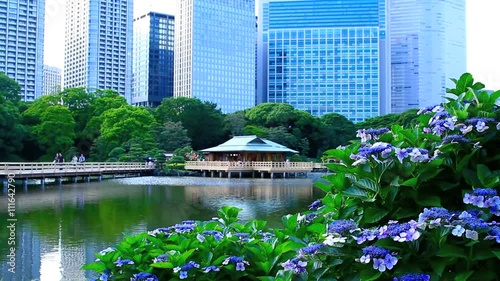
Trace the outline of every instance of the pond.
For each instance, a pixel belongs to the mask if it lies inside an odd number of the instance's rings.
[[[227,205],[241,208],[240,219],[245,220],[254,218],[268,220],[268,226],[273,227],[281,226],[281,217],[286,214],[304,211],[311,202],[323,196],[323,192],[313,186],[314,178],[292,179],[239,179],[184,177],[142,177],[107,180],[99,182],[38,186],[20,187],[16,190],[15,255],[15,274],[8,271],[11,266],[7,263],[10,255],[9,234],[7,211],[8,196],[4,191],[0,197],[0,260],[1,280],[39,280],[46,281],[69,280],[73,281],[86,280],[91,277],[88,272],[80,270],[81,265],[95,260],[94,254],[107,247],[116,245],[127,233],[135,234],[154,229],[173,225],[183,220],[207,220],[216,216],[219,208]]]

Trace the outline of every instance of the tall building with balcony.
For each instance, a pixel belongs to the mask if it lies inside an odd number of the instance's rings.
[[[389,101],[385,94],[390,88],[390,74],[387,61],[390,50],[386,24],[387,12],[386,0],[354,0],[348,1],[326,0],[269,0],[263,3],[262,41],[259,48],[264,58],[259,59],[259,73],[268,72],[258,77],[267,77],[266,81],[260,81],[268,85],[259,87],[259,93],[267,96],[259,98],[269,102],[289,103],[298,109],[307,111],[313,115],[320,116],[329,113],[339,113],[356,122],[385,113],[388,109]]]
[[[398,113],[409,109],[429,106],[443,102],[446,89],[454,86],[451,78],[459,78],[466,70],[466,39],[465,0],[390,0],[390,9],[389,26],[391,38],[391,72],[392,76],[391,95],[391,112]]]
[[[61,90],[61,86],[62,78],[61,71],[59,68],[46,65],[44,65],[43,72],[43,91],[42,95],[46,95],[59,93]]]
[[[255,5],[254,0],[225,0],[221,1],[205,0],[179,0],[178,5],[178,11],[176,15],[176,25],[174,51],[175,60],[174,81],[174,97],[193,97],[205,101],[216,103],[223,112],[229,113],[255,106],[255,50],[256,46]]]
[[[0,72],[4,73],[9,77],[17,81],[21,87],[21,99],[25,101],[32,101],[36,98],[40,97],[42,93],[43,81],[44,26],[45,8],[45,0],[0,0]]]
[[[173,96],[174,64],[174,16],[160,13],[151,12],[134,19],[133,77],[132,88],[132,105],[155,107],[159,105],[163,99]]]
[[[107,1],[89,0],[81,1],[67,1],[66,11],[65,32],[64,77],[64,88],[84,87],[90,90],[103,89],[112,89],[123,95],[130,103],[131,95],[132,67],[133,8],[133,0],[113,0]]]

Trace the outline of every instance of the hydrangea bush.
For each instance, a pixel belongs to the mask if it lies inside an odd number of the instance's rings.
[[[326,192],[324,198],[313,202],[305,212],[283,216],[283,228],[267,229],[265,221],[255,220],[243,223],[238,220],[239,209],[231,207],[220,208],[219,216],[209,221],[185,221],[176,225],[125,238],[116,248],[109,248],[96,255],[97,261],[86,265],[82,268],[100,273],[98,280],[252,280],[273,281],[296,280],[391,280],[395,281],[464,280],[500,280],[500,223],[495,222],[500,215],[499,178],[500,157],[499,148],[500,113],[497,101],[500,96],[500,91],[488,94],[481,83],[474,83],[471,75],[467,73],[455,80],[456,88],[448,90],[447,103],[419,110],[420,125],[410,129],[395,125],[391,128],[359,130],[358,135],[362,140],[326,152],[326,157],[338,160],[326,166],[333,172],[314,185]]]

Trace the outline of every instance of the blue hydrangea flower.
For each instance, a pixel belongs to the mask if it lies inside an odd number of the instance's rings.
[[[371,259],[373,262],[373,268],[382,272],[383,272],[387,269],[391,270],[398,261],[397,257],[388,250],[381,247],[375,246],[369,246],[362,249],[363,255],[358,261],[362,263],[369,263]]]
[[[187,233],[191,232],[195,229],[196,225],[196,223],[192,223],[192,221],[185,221],[181,223],[183,224],[176,224],[174,227],[175,232],[180,233]]]
[[[393,237],[394,241],[401,242],[414,241],[418,239],[422,234],[417,230],[419,226],[414,220],[409,222],[400,224],[401,223],[390,223],[387,225],[380,228],[378,238],[381,239],[389,237]]]
[[[330,233],[346,234],[356,229],[357,225],[354,221],[350,220],[335,220],[337,221],[333,221],[329,226],[328,224],[327,232]]]
[[[500,243],[500,227],[496,226],[493,226],[489,232],[488,231],[488,236],[485,237],[486,240],[494,240],[497,242],[495,243]]]
[[[471,141],[463,136],[461,135],[449,135],[445,137],[444,137],[442,141],[442,144],[453,143],[462,143],[462,144],[466,143],[470,143]]]
[[[128,259],[123,259],[125,260],[118,259],[118,260],[114,262],[117,267],[122,267],[124,265],[128,265],[126,264],[131,265],[135,263],[133,261]]]
[[[163,262],[167,262],[168,261],[168,257],[167,254],[162,254],[158,256],[153,259],[153,263]]]
[[[170,227],[166,228],[158,228],[152,231],[148,231],[148,234],[156,237],[156,235],[161,234],[165,234],[167,237],[171,235],[171,233],[174,229],[174,227]]]
[[[353,235],[353,237],[357,242],[357,244],[361,244],[367,241],[373,241],[377,236],[379,232],[378,229],[362,229],[361,232],[355,235]]]
[[[220,231],[210,230],[212,231],[203,231],[202,234],[205,235],[210,235],[214,237],[217,242],[220,242],[224,236]]]
[[[213,272],[217,272],[221,270],[216,266],[210,265],[212,266],[209,266],[202,268],[203,272],[206,273]]]
[[[429,160],[429,151],[425,149],[419,148],[413,148],[409,153],[410,161],[415,162],[424,162]]]
[[[100,276],[98,280],[102,281],[106,281],[114,279],[113,278],[113,276],[110,270],[104,270],[104,271]]]
[[[258,235],[262,236],[261,240],[264,242],[266,242],[272,238],[276,236],[272,233],[268,232],[264,232],[260,230],[258,233]]]
[[[440,105],[431,105],[433,106],[428,106],[421,109],[417,112],[418,115],[427,114],[435,113],[444,111],[444,107]]]
[[[472,126],[474,126],[479,133],[481,133],[485,131],[489,128],[486,124],[496,122],[496,119],[492,118],[485,118],[475,117],[464,121],[464,124]]]
[[[189,262],[181,267],[176,267],[173,269],[174,273],[180,272],[179,273],[179,278],[182,279],[186,279],[188,276],[188,271],[195,268],[199,268],[200,266],[200,265],[193,261],[189,261]]]
[[[403,160],[409,157],[409,153],[407,152],[411,151],[411,149],[409,150],[406,148],[395,148],[395,154],[397,158],[400,163],[403,163]]]
[[[242,257],[232,256],[230,256],[224,260],[222,264],[225,265],[230,264],[228,263],[236,264],[236,270],[239,271],[244,271],[245,269],[245,264],[249,266],[249,262],[244,260]]]
[[[382,128],[378,129],[362,129],[357,131],[357,133],[356,137],[360,137],[362,142],[364,143],[370,140],[378,140],[380,135],[390,132],[391,131],[387,128]]]
[[[318,199],[318,200],[315,201],[311,203],[310,207],[309,205],[309,210],[316,210],[320,207],[322,206],[322,201]]]
[[[495,215],[500,216],[500,197],[496,194],[498,194],[497,190],[489,188],[475,188],[472,194],[467,192],[464,196],[463,201],[466,204],[470,204],[480,208],[490,208],[490,213]]]
[[[429,209],[425,208],[422,213],[419,214],[418,224],[419,223],[421,223],[429,221],[433,221],[435,224],[438,223],[440,224],[448,221],[452,216],[452,214],[447,210],[443,208],[438,207],[434,207]]]
[[[299,274],[305,272],[306,272],[307,261],[303,261],[297,258],[295,258],[293,259],[287,260],[286,262],[282,263],[281,264],[285,271],[291,271],[295,274]]]
[[[299,257],[300,257],[308,255],[312,255],[316,254],[318,250],[324,246],[323,244],[314,244],[303,248],[299,250]]]
[[[158,277],[155,275],[150,273],[144,272],[140,272],[142,273],[134,274],[130,279],[130,281],[159,281]]]
[[[430,275],[424,274],[418,274],[412,273],[414,274],[406,274],[398,278],[399,277],[394,277],[393,281],[430,281]]]

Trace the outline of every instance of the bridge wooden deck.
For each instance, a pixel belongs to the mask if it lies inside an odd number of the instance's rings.
[[[62,163],[40,162],[25,163],[21,162],[0,162],[0,178],[40,179],[45,178],[67,177],[86,176],[97,176],[117,174],[140,173],[151,173],[155,169],[155,165],[148,165],[145,163],[132,163],[110,162],[96,162],[72,163]]]

